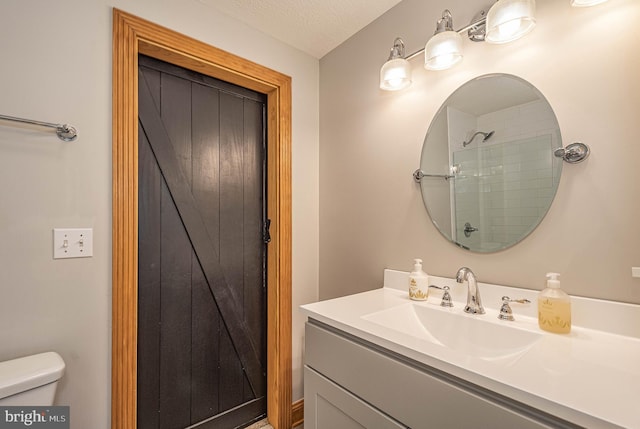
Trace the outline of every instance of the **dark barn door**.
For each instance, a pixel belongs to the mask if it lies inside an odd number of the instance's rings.
[[[137,415],[138,428],[229,428],[242,427],[266,416],[266,343],[265,154],[265,96],[179,67],[141,56],[139,62],[139,191]]]

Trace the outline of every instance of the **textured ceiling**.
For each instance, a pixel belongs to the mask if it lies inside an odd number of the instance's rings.
[[[299,49],[315,57],[320,58],[401,1],[399,0],[197,0],[273,37]]]

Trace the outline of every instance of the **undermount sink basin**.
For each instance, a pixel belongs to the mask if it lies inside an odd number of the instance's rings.
[[[543,336],[538,333],[509,326],[507,321],[497,321],[482,320],[492,316],[486,315],[471,315],[463,313],[461,309],[449,309],[421,304],[410,303],[362,316],[363,319],[392,330],[436,344],[466,355],[487,360],[495,360],[520,355],[536,343]]]

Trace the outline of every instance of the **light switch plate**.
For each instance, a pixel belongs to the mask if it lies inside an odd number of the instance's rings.
[[[93,257],[93,232],[92,228],[54,228],[53,233],[53,245],[54,249],[53,259]]]
[[[632,267],[632,277],[636,278],[640,278],[640,267]]]

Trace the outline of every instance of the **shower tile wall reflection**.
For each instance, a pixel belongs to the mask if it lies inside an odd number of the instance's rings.
[[[452,151],[450,155],[453,165],[459,165],[459,172],[452,182],[452,209],[456,240],[462,245],[485,251],[495,251],[517,241],[532,231],[547,211],[554,197],[555,181],[559,180],[559,174],[554,177],[555,166],[552,149],[558,146],[559,137],[555,130],[556,124],[555,117],[543,99],[530,102],[475,116],[451,108],[449,114],[449,144]],[[491,138],[485,141],[478,137],[465,147],[461,144],[460,138],[453,130],[466,130],[465,140],[475,131],[494,132]],[[464,231],[466,222],[478,229],[466,237]]]
[[[511,243],[528,234],[538,223],[548,210],[554,195],[554,182],[559,178],[554,176],[552,134],[538,136],[485,146],[480,145],[453,153],[453,164],[459,166],[459,171],[453,182],[457,240],[463,245],[477,247],[490,251],[503,248],[505,243]],[[466,222],[479,229],[466,238],[464,231]]]

